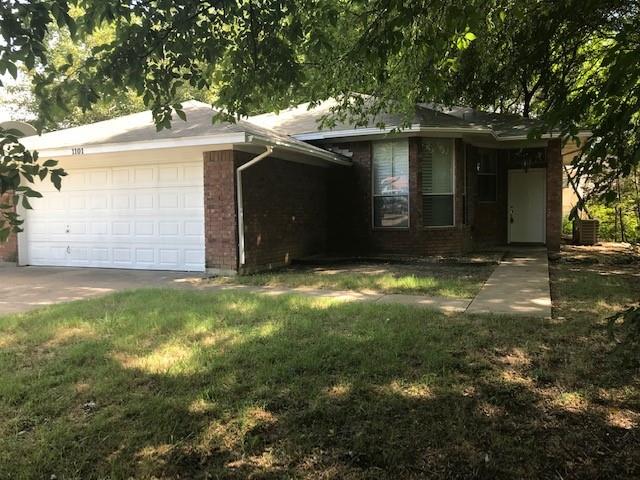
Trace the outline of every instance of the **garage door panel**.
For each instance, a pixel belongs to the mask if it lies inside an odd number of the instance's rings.
[[[194,163],[157,166],[152,165],[78,170],[68,170],[69,175],[65,179],[62,192],[48,192],[34,211],[28,211],[26,215],[25,233],[27,245],[28,263],[36,265],[60,265],[149,269],[204,270],[204,217],[203,200],[204,196],[202,163]]]

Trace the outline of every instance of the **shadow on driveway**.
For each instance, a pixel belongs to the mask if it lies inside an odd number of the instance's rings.
[[[55,267],[20,267],[10,264],[0,264],[0,315],[27,311],[35,308],[58,303],[84,299],[127,289],[166,286],[180,286],[194,279],[201,278],[201,274],[194,272],[155,271],[139,270]]]

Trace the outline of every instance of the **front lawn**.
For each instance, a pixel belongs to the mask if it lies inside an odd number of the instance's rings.
[[[159,478],[234,478],[377,479],[432,478],[638,478],[640,474],[640,386],[638,352],[630,345],[615,346],[603,326],[601,316],[640,295],[635,266],[602,271],[560,263],[552,268],[558,319],[550,321],[488,317],[452,316],[396,305],[352,304],[290,296],[280,297],[187,290],[142,290],[52,307],[22,315],[0,317],[0,478],[22,479]]]
[[[491,264],[450,264],[426,263],[415,265],[380,263],[378,264],[343,264],[332,267],[308,266],[298,266],[272,272],[234,277],[220,277],[210,280],[215,284],[239,283],[249,285],[260,286],[341,290],[352,290],[362,292],[419,294],[458,298],[473,298],[496,267]]]

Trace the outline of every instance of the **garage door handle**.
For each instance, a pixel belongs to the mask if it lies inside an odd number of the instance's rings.
[[[70,251],[70,246],[68,246],[67,249],[67,254],[68,254],[72,253]]]

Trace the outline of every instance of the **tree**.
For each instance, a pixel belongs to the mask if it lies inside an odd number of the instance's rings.
[[[152,110],[158,129],[169,128],[173,115],[184,118],[179,101],[184,88],[216,92],[215,104],[234,115],[246,115],[260,110],[278,108],[302,98],[318,100],[337,95],[344,99],[343,107],[363,117],[373,105],[365,104],[353,92],[375,93],[377,108],[383,108],[400,74],[408,76],[418,75],[437,92],[442,89],[439,72],[449,69],[456,49],[474,38],[467,25],[469,17],[481,18],[472,1],[463,6],[450,0],[409,5],[399,1],[381,2],[326,0],[272,0],[228,1],[154,0],[135,2],[124,0],[34,0],[27,2],[9,0],[0,4],[0,74],[9,73],[15,78],[22,65],[32,78],[38,113],[37,127],[51,125],[77,107],[83,114],[127,90],[141,98],[144,105]],[[3,169],[0,173],[0,194],[12,190],[14,203],[24,196],[21,189],[23,178],[16,174],[24,163],[31,164],[35,159],[22,157],[11,148],[3,153]],[[50,34],[56,28],[67,31],[75,46],[106,29],[113,32],[109,39],[92,44],[86,57],[70,50],[60,62],[59,49],[51,50]],[[409,89],[393,101],[407,105],[418,93]],[[19,230],[16,216],[5,211],[5,221]],[[404,20],[411,18],[410,43],[406,42]],[[73,8],[80,8],[84,14],[74,19]],[[397,75],[385,72],[390,65]],[[9,146],[14,141],[6,136]]]
[[[466,0],[349,0],[201,0],[33,0],[27,3],[9,0],[0,4],[0,72],[15,75],[20,64],[32,74],[40,127],[61,117],[74,108],[86,113],[128,90],[152,110],[158,129],[169,128],[174,115],[184,117],[180,104],[182,89],[215,93],[210,101],[234,117],[283,107],[302,99],[318,101],[335,96],[339,101],[327,123],[344,118],[356,124],[384,109],[403,113],[408,120],[417,101],[464,103],[539,117],[543,125],[536,133],[558,128],[565,137],[575,136],[580,128],[589,128],[595,133],[576,163],[579,173],[593,175],[611,172],[597,190],[609,196],[614,179],[627,176],[640,159],[638,138],[640,30],[639,0]],[[48,49],[47,37],[55,26],[67,30],[74,45],[83,43],[88,48],[83,55],[71,51],[61,59]],[[106,30],[112,33],[102,41],[91,43],[88,39]],[[73,8],[80,9],[83,14],[74,19]]]

